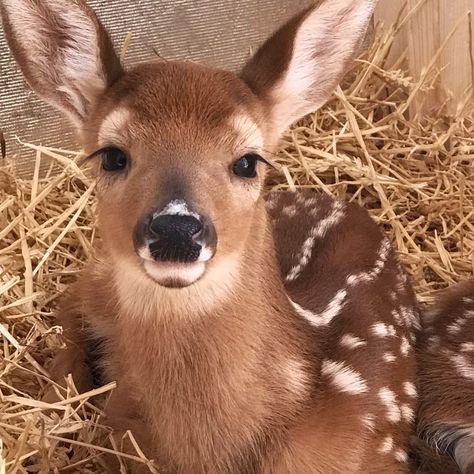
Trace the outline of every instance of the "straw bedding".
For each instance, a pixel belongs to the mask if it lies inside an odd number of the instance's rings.
[[[474,240],[474,182],[471,178],[474,155],[474,126],[469,103],[460,108],[456,117],[437,116],[409,118],[409,106],[429,85],[422,82],[416,83],[400,70],[385,70],[384,65],[393,36],[393,31],[385,36],[379,35],[365,59],[358,61],[347,82],[321,111],[309,116],[287,133],[274,160],[277,169],[270,174],[269,186],[283,189],[312,188],[361,203],[385,229],[391,238],[412,278],[421,302],[428,303],[435,291],[472,275]],[[108,450],[120,452],[120,446],[112,444],[107,427],[103,425],[100,407],[91,403],[95,395],[113,390],[113,384],[94,392],[78,395],[71,379],[67,391],[59,391],[64,401],[53,405],[40,402],[40,396],[49,383],[47,365],[54,352],[62,345],[61,328],[56,326],[52,315],[60,294],[75,277],[89,255],[95,238],[93,181],[77,164],[80,154],[34,146],[37,154],[33,179],[25,180],[15,176],[13,160],[6,159],[0,170],[0,376],[0,473],[26,472],[25,460],[29,459],[29,472],[104,472],[100,455]],[[46,161],[61,172],[39,177],[39,168]],[[135,457],[143,457],[138,448]]]

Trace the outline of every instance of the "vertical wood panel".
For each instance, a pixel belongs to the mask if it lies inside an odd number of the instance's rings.
[[[383,24],[384,30],[388,31],[390,27],[394,24],[403,6],[403,0],[380,0],[377,6],[375,14],[375,19],[376,23]],[[407,45],[406,30],[405,27],[395,39],[386,65],[389,67],[398,62],[405,50]]]
[[[440,0],[426,0],[422,6],[414,13],[409,21],[407,31],[409,72],[414,78],[419,79],[432,59],[433,59],[440,45],[440,33],[439,22]],[[440,95],[439,87],[434,90],[418,94],[413,104],[414,108],[412,112],[416,113],[429,111],[434,108],[438,107],[444,101]],[[408,6],[410,10],[416,7],[420,0],[408,0]],[[435,71],[439,66],[438,61],[435,66]]]
[[[471,10],[474,14],[474,0],[441,0],[440,9],[440,33],[441,39],[446,38],[451,32],[459,20],[464,17],[456,32],[447,45],[441,56],[440,61],[443,66],[446,66],[441,74],[441,86],[444,94],[452,99],[448,106],[449,112],[455,113],[459,102],[463,100],[468,89],[472,84],[472,77],[470,52],[469,18],[466,13]]]
[[[388,26],[394,22],[402,6],[403,2],[402,0],[380,0],[378,4],[376,9],[375,16],[376,21],[380,21],[384,23],[385,26]]]
[[[403,51],[407,51],[407,67],[411,76],[418,80],[424,72],[456,25],[462,17],[462,22],[454,35],[447,43],[434,64],[432,73],[427,78],[426,87],[430,85],[434,77],[439,73],[438,81],[433,84],[433,90],[420,93],[412,105],[411,113],[424,113],[429,112],[446,104],[448,112],[455,113],[459,103],[466,99],[466,91],[472,92],[473,82],[473,70],[471,62],[470,43],[470,35],[468,11],[472,12],[474,17],[474,0],[425,0],[408,22],[405,29],[401,31],[395,42],[388,62],[388,66],[397,61]],[[404,0],[380,0],[376,13],[376,20],[384,23],[387,28],[394,22]],[[407,0],[407,11],[419,6],[419,0]]]

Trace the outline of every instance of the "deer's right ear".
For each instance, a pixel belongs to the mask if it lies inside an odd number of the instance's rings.
[[[377,2],[377,0],[323,0],[294,18],[269,38],[244,67],[241,77],[263,101],[267,108],[268,115],[277,131],[281,133],[296,120],[317,109],[327,101],[343,76],[348,64],[358,53]]]
[[[107,88],[121,76],[123,70],[107,33],[94,13],[83,0],[0,0],[0,8],[2,20],[8,43],[30,87],[44,99],[67,114],[78,127],[82,126]]]

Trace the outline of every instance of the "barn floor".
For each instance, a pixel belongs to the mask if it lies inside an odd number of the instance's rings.
[[[474,252],[474,184],[472,163],[474,159],[474,126],[472,110],[468,104],[453,118],[440,113],[422,119],[413,114],[412,105],[428,88],[428,84],[416,83],[400,70],[384,70],[390,36],[378,37],[366,58],[357,63],[346,84],[322,110],[309,116],[287,133],[274,160],[277,169],[270,175],[269,186],[282,189],[309,188],[358,202],[369,210],[390,236],[411,276],[421,303],[428,303],[436,290],[472,276]],[[36,171],[45,160],[56,172],[26,181],[15,176],[13,159],[8,159],[0,169],[0,357],[0,472],[27,472],[21,465],[33,455],[37,463],[28,471],[93,473],[104,472],[100,455],[108,450],[119,451],[120,447],[111,444],[107,427],[102,425],[100,409],[90,403],[94,396],[110,391],[113,387],[107,386],[95,392],[77,395],[72,379],[61,403],[52,405],[38,401],[49,381],[46,366],[61,343],[60,331],[52,316],[60,294],[74,278],[91,252],[91,244],[95,239],[93,182],[77,164],[79,154],[37,146]]]

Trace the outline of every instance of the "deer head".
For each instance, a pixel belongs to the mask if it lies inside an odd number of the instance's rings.
[[[85,151],[96,164],[99,224],[107,257],[122,264],[126,269],[163,287],[188,287],[203,281],[208,285],[224,286],[239,269],[249,249],[261,249],[266,217],[262,196],[268,156],[276,146],[280,134],[292,123],[325,103],[342,77],[348,63],[357,54],[377,0],[327,0],[302,12],[274,34],[249,61],[238,75],[185,61],[158,61],[139,65],[127,71],[122,67],[105,30],[93,12],[83,0],[1,0],[1,14],[8,42],[29,85],[44,99],[67,115],[75,126]]]

